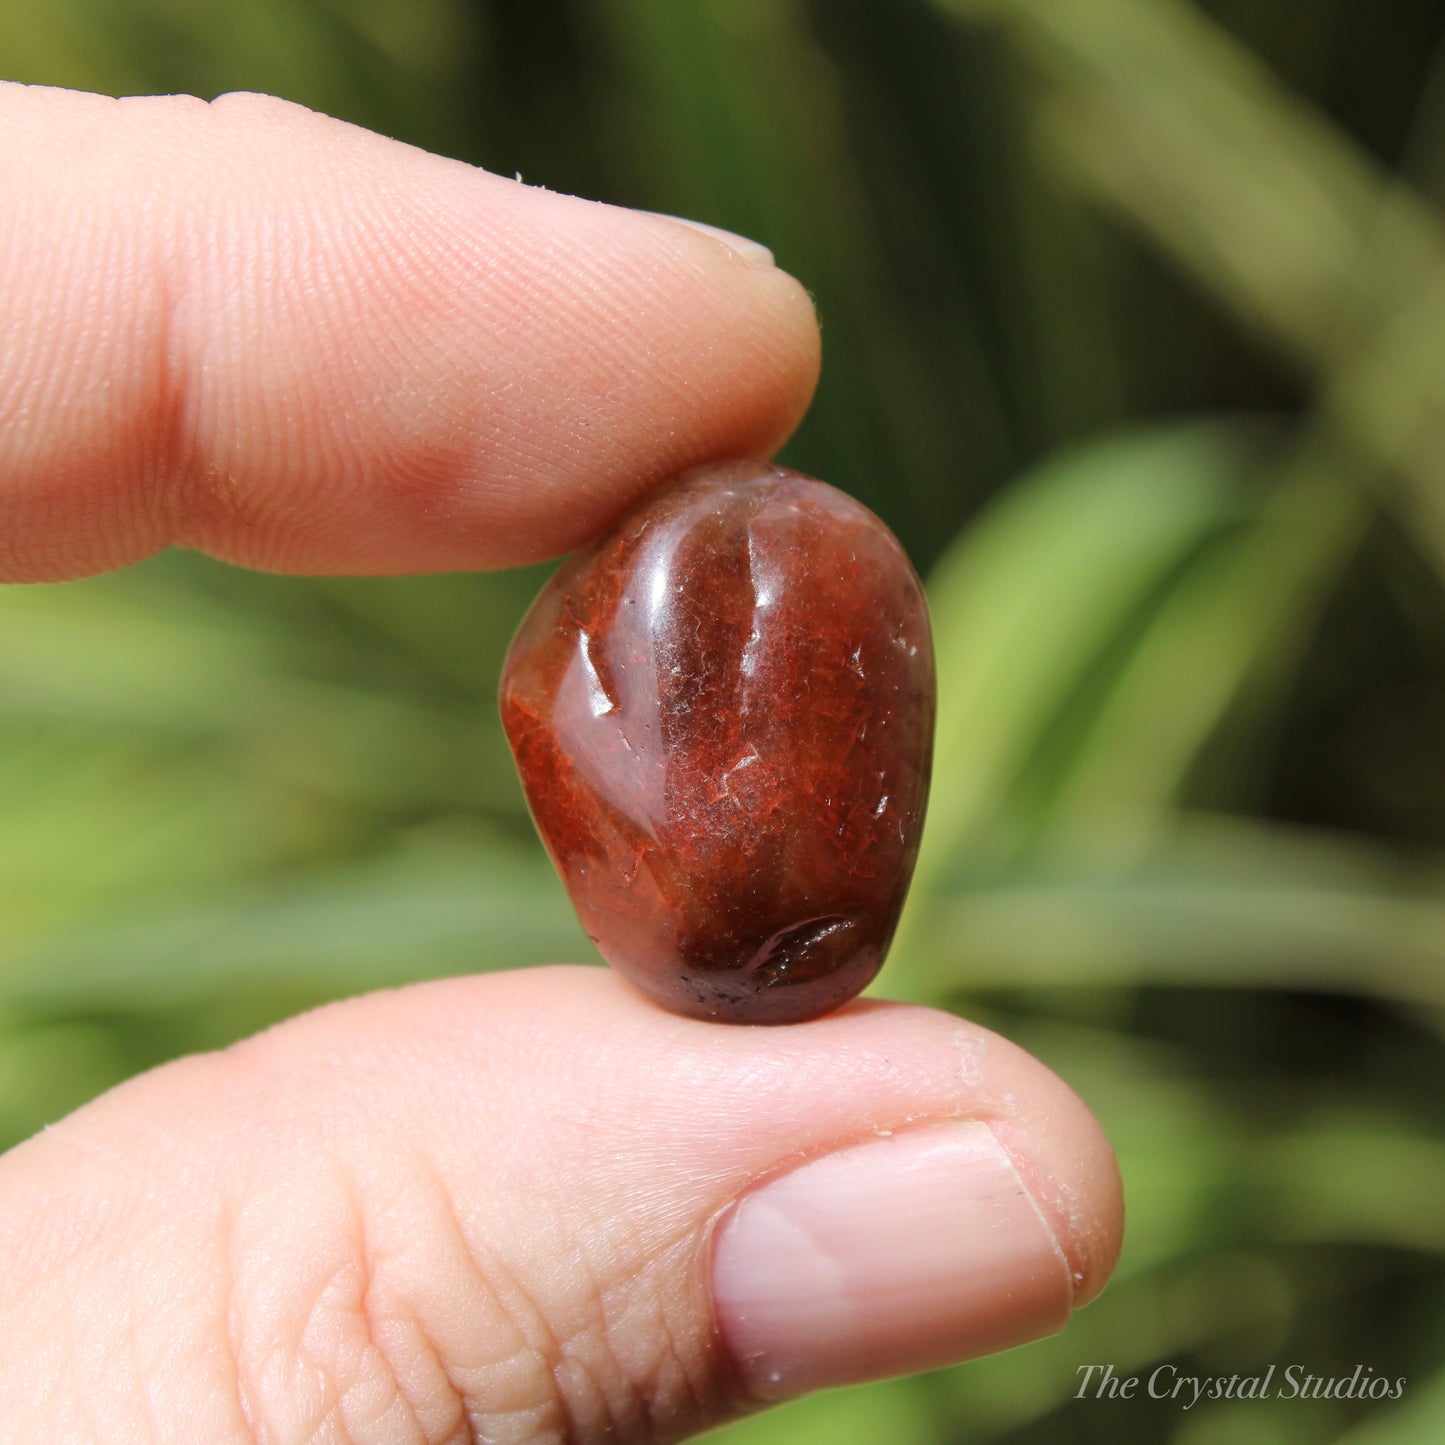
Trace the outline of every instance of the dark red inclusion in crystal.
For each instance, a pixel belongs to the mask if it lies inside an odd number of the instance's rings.
[[[896,539],[869,510],[826,484],[768,464],[733,462],[696,470],[651,495],[596,544],[568,561],[538,597],[512,645],[502,677],[502,716],[536,823],[586,930],[606,958],[652,998],[679,1013],[737,1023],[787,1023],[818,1016],[852,998],[875,976],[894,931],[916,857],[930,772],[935,674],[926,605],[918,578]]]

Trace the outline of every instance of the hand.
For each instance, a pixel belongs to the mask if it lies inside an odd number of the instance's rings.
[[[815,1023],[779,1029],[721,1027],[667,1016],[604,971],[558,968],[439,982],[321,1009],[219,1054],[181,1060],[120,1087],[0,1159],[0,1437],[29,1441],[515,1441],[674,1438],[803,1390],[939,1365],[1053,1332],[1105,1283],[1118,1249],[1122,1204],[1109,1146],[1077,1098],[1041,1065],[988,1031],[929,1010],[863,1001]],[[122,565],[176,543],[276,571],[392,573],[508,565],[556,554],[590,538],[634,496],[694,462],[775,450],[806,408],[817,372],[817,330],[807,296],[760,251],[674,222],[522,187],[263,97],[125,100],[1,86],[0,99],[0,578],[57,580]]]

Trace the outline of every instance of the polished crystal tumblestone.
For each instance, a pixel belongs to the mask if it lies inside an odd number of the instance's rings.
[[[730,462],[696,470],[651,494],[603,538],[567,562],[539,595],[512,645],[502,677],[502,716],[533,816],[585,928],[605,958],[646,994],[680,1014],[743,1023],[788,1023],[820,1015],[853,997],[876,975],[894,931],[916,858],[929,778],[934,710],[933,654],[925,602],[917,576],[894,536],[868,509],[824,483],[766,463]]]

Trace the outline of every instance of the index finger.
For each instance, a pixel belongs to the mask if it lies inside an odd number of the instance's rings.
[[[0,266],[0,581],[57,580],[121,566],[178,543],[245,565],[287,572],[382,574],[479,568],[534,561],[578,546],[652,485],[689,466],[723,456],[768,456],[791,432],[810,400],[819,365],[817,327],[806,292],[759,253],[665,219],[530,188],[264,96],[110,98],[0,83]]]

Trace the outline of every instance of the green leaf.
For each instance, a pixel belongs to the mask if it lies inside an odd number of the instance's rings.
[[[1238,484],[1257,462],[1260,433],[1249,425],[1218,422],[1188,424],[1133,434],[1068,451],[1017,482],[944,558],[929,583],[939,672],[939,714],[934,786],[920,872],[923,890],[941,860],[982,849],[1046,734],[1088,673],[1168,577],[1207,540],[1239,515]]]
[[[1408,1380],[1399,1403],[1385,1404],[1362,1423],[1337,1438],[1336,1445],[1437,1445],[1445,1436],[1445,1371],[1423,1381]]]
[[[195,1004],[227,995],[277,988],[330,997],[354,990],[394,985],[441,973],[473,972],[554,962],[595,960],[596,955],[577,925],[557,879],[544,862],[493,847],[438,849],[216,896],[37,938],[0,958],[0,1007],[19,1013],[121,1012]]]
[[[1067,759],[1056,764],[1040,827],[1053,845],[1086,839],[1119,852],[1138,851],[1164,822],[1167,807],[1182,800],[1188,773],[1224,721],[1249,711],[1249,738],[1283,701],[1332,582],[1355,548],[1365,516],[1355,493],[1311,445],[1299,450],[1289,468],[1246,519],[1189,560],[1162,590],[1127,649],[1112,660],[1111,675],[1070,737]]]
[[[1435,1008],[1445,1007],[1445,860],[1396,864],[1372,847],[1240,821],[1190,821],[1175,827],[1138,862],[1115,868],[1106,837],[1085,853],[1063,854],[1004,876],[952,873],[953,888],[936,896],[914,938],[915,955],[907,960],[913,988],[1175,985],[1346,991]]]
[[[709,1445],[839,1445],[844,1442],[885,1442],[889,1445],[934,1445],[937,1423],[929,1408],[929,1396],[919,1380],[898,1380],[858,1388],[830,1391],[777,1407],[704,1436]]]
[[[1274,79],[1263,63],[1195,8],[1172,0],[937,0],[954,14],[1000,25],[1041,85],[1034,107],[1042,145],[1078,185],[1126,219],[1243,320],[1268,335],[1315,379],[1325,412],[1358,454],[1349,482],[1365,490],[1400,472],[1408,517],[1439,568],[1445,568],[1445,509],[1438,483],[1438,412],[1445,399],[1437,344],[1445,320],[1445,234],[1433,209]]]
[[[1439,226],[1426,204],[1404,190],[1345,135],[1278,82],[1262,61],[1194,6],[1169,0],[937,0],[954,15],[1000,25],[1041,86],[1035,106],[1044,144],[1075,180],[1138,226],[1203,284],[1310,367],[1327,368],[1431,279],[1443,253]]]

